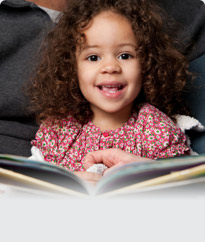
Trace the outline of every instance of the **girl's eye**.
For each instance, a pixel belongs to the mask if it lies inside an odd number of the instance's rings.
[[[100,59],[100,57],[96,55],[92,55],[88,57],[87,60],[92,61],[99,61]]]
[[[120,59],[126,60],[132,58],[133,56],[132,55],[127,53],[124,53],[120,55],[119,58]]]

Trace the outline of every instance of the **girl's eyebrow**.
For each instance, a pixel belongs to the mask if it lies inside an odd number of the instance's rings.
[[[129,46],[133,48],[136,48],[136,45],[131,43],[122,43],[120,44],[119,44],[115,47],[125,47]],[[85,45],[82,49],[82,51],[88,49],[96,48],[100,48],[100,45]]]
[[[120,47],[125,47],[129,46],[135,48],[136,48],[136,45],[131,43],[124,43],[117,45]]]
[[[83,47],[82,45],[78,51],[79,53],[80,54],[85,51],[91,49],[96,48],[100,48],[100,46],[96,45],[83,45]]]
[[[98,45],[85,45],[82,49],[82,50],[94,48],[100,48],[100,46]]]

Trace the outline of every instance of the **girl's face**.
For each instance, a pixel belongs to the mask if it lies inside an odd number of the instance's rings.
[[[95,116],[102,112],[109,113],[130,114],[134,100],[138,95],[140,91],[142,83],[141,72],[141,67],[138,59],[136,55],[136,39],[129,21],[124,17],[110,11],[105,11],[94,17],[88,27],[84,31],[86,41],[82,48],[78,48],[76,53],[78,73],[79,85],[82,93],[89,102],[92,110]]]

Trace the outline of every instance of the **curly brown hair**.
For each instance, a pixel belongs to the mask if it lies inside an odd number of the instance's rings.
[[[132,28],[137,40],[137,52],[142,68],[142,89],[140,95],[136,98],[135,102],[137,109],[145,102],[152,104],[171,117],[176,113],[187,114],[182,95],[182,91],[186,83],[187,76],[189,76],[187,59],[174,47],[173,41],[163,28],[162,11],[150,0],[74,0],[62,15],[53,31],[50,32],[43,45],[43,58],[37,69],[36,73],[32,78],[32,84],[29,91],[31,98],[31,105],[32,109],[36,114],[39,122],[46,119],[57,120],[64,118],[69,114],[81,123],[85,123],[92,118],[92,112],[88,102],[83,96],[80,90],[77,77],[76,58],[76,46],[81,44],[84,37],[82,33],[84,29],[94,17],[103,11],[110,10],[124,16],[130,21]]]

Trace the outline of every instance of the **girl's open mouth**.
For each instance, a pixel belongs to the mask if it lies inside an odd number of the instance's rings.
[[[118,91],[123,89],[123,85],[99,85],[98,87],[100,90],[112,93],[114,93]]]
[[[124,88],[125,88],[126,85],[120,84],[101,84],[103,85],[98,85],[97,87],[104,96],[111,98],[115,98],[119,97],[122,93]]]

